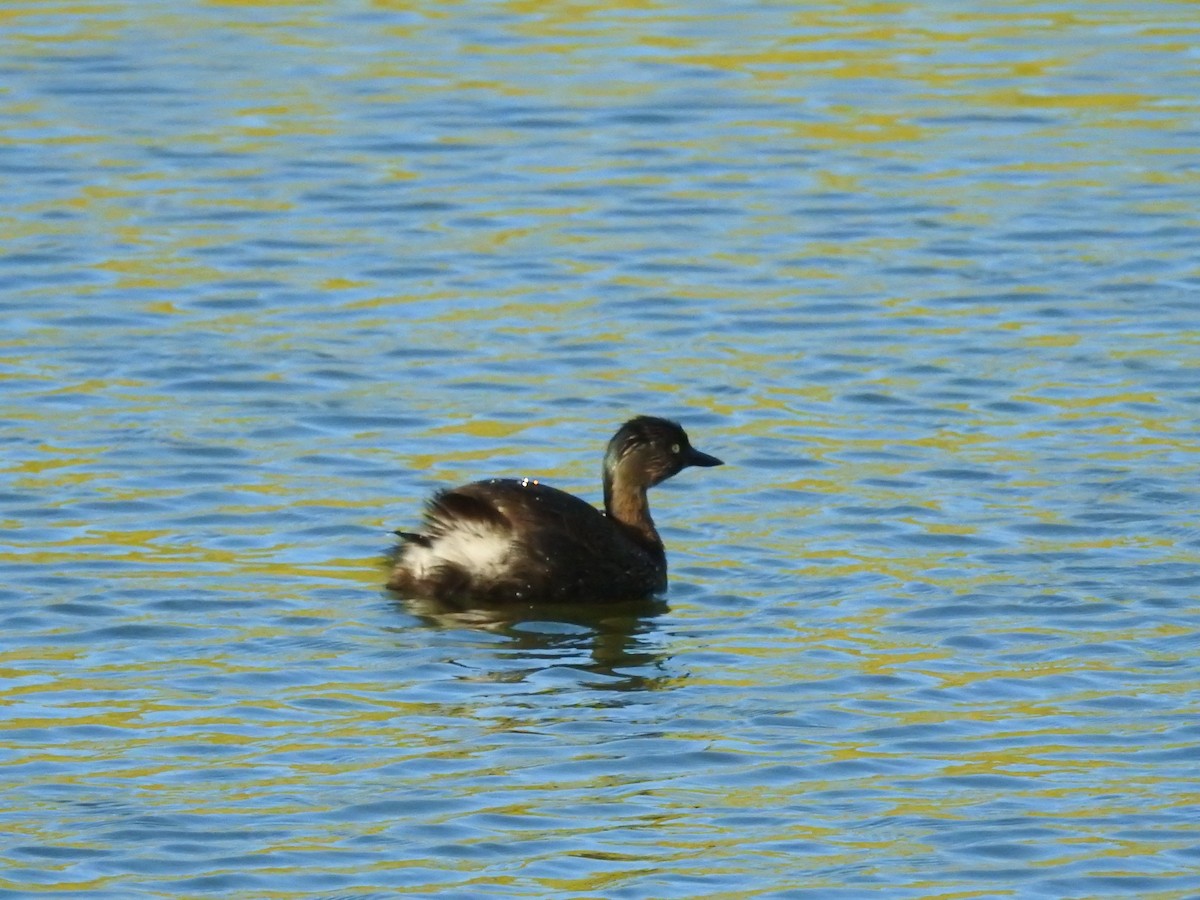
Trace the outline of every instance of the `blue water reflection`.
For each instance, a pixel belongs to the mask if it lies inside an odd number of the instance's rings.
[[[898,898],[954,896],[1180,898],[1195,895],[1196,596],[1198,239],[1194,17],[1188,4],[1064,4],[618,5],[117,3],[16,3],[0,15],[0,177],[6,202],[0,217],[0,634],[2,895],[300,897],[456,896]],[[615,424],[640,411],[676,417],[728,466],[652,494],[673,585],[664,602],[625,610],[470,610],[430,607],[381,591],[389,529],[412,521],[431,489],[489,475],[534,475],[598,501],[600,453]]]

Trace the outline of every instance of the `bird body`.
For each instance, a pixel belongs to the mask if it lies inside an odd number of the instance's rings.
[[[387,587],[405,595],[444,601],[586,602],[637,599],[664,591],[668,582],[665,550],[649,512],[646,490],[687,466],[715,466],[721,461],[691,448],[683,428],[667,420],[642,416],[625,423],[609,443],[603,474],[605,513],[580,498],[531,479],[495,479],[475,482],[437,493],[428,502],[421,532],[398,532],[403,540]]]

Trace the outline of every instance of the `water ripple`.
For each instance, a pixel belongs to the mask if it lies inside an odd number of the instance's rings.
[[[119,1],[101,6],[16,5],[0,38],[7,187],[0,268],[5,352],[0,355],[0,663],[4,676],[2,895],[440,896],[691,897],[1190,896],[1200,891],[1194,864],[1196,457],[1196,102],[1188,9],[1159,4],[1015,4],[1003,15],[884,5],[790,11],[778,6],[569,9],[271,6],[185,10]],[[677,417],[727,466],[679,475],[651,495],[673,577],[666,601],[615,609],[465,609],[385,595],[383,552],[433,488],[469,478],[528,473],[598,502],[600,453],[616,422],[643,410]]]

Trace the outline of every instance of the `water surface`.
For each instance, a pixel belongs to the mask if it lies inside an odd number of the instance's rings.
[[[1191,3],[835,4],[189,3],[10,3],[0,15],[0,679],[0,896],[303,898],[463,897],[698,898],[1192,897],[1200,893],[1196,783],[1200,270],[1197,17]],[[415,523],[422,498],[438,485],[493,475],[533,475],[597,501],[601,448],[622,419],[642,411],[677,417],[724,468],[684,473],[652,494],[673,574],[664,602],[629,608],[457,614],[382,591],[389,528]]]

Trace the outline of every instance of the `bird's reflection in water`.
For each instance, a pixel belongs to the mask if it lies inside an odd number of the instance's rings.
[[[482,605],[397,597],[403,608],[429,626],[444,629],[472,629],[502,636],[509,641],[509,656],[519,657],[524,664],[492,675],[497,680],[523,680],[531,674],[559,665],[599,677],[589,681],[589,687],[613,690],[660,690],[673,686],[681,676],[667,672],[665,665],[669,658],[662,645],[660,629],[654,620],[668,611],[665,600],[652,599],[586,604],[496,604]]]

